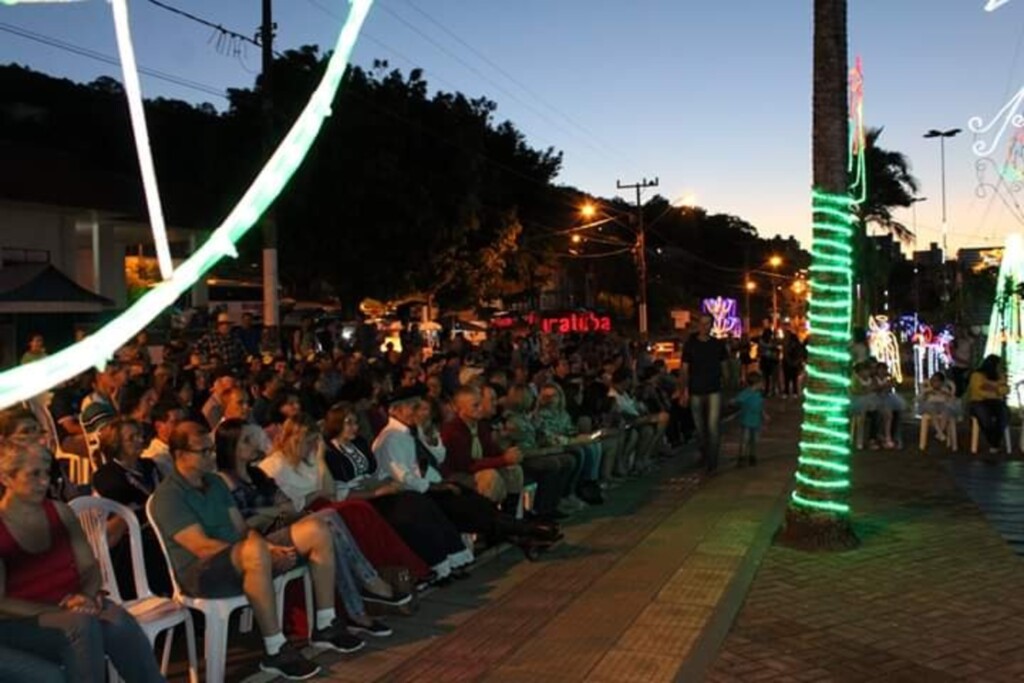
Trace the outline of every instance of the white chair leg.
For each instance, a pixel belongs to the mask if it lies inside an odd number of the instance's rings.
[[[948,423],[947,443],[953,453],[958,451],[958,426],[955,419],[950,419]]]
[[[1004,433],[1004,438],[1005,452],[1007,456],[1012,455],[1012,444],[1011,431],[1009,426],[1006,426]]]
[[[927,451],[928,439],[928,431],[931,418],[927,413],[921,416],[919,432],[919,450],[923,452]]]
[[[303,577],[303,583],[307,623],[307,632],[311,638],[313,636],[315,609],[311,574],[308,570]]]
[[[971,440],[970,449],[972,455],[977,455],[979,443],[980,430],[980,426],[976,418],[971,417]]]
[[[169,661],[173,643],[174,632],[177,627],[173,627],[165,630],[165,640],[161,664],[161,672],[166,676],[169,664]]]
[[[189,683],[199,683],[199,677],[198,662],[196,650],[196,641],[193,621],[190,611],[186,615],[185,624],[187,652],[189,671]]]
[[[253,613],[251,608],[244,608],[240,616],[239,627],[240,632],[244,634],[253,630]]]
[[[206,681],[210,683],[221,683],[224,679],[228,630],[228,616],[215,613],[208,613],[206,621],[205,646],[204,654],[206,663]]]

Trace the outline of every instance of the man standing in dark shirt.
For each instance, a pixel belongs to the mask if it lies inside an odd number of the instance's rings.
[[[684,346],[681,368],[684,388],[682,398],[683,404],[689,402],[700,441],[703,461],[709,474],[713,474],[717,468],[720,443],[721,394],[724,376],[728,371],[728,356],[725,344],[710,335],[713,319],[709,314],[701,314],[697,333],[690,336]]]

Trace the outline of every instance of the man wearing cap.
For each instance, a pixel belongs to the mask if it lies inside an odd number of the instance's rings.
[[[242,344],[236,336],[232,334],[232,328],[230,316],[225,312],[221,312],[216,319],[216,328],[202,337],[198,344],[198,349],[208,358],[215,356],[219,357],[225,366],[232,368],[238,367],[244,363],[246,358],[246,351]]]

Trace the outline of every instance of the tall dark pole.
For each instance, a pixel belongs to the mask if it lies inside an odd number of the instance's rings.
[[[276,331],[280,324],[279,307],[277,228],[273,207],[267,209],[262,219],[261,226],[263,241],[263,327]],[[274,139],[273,93],[272,80],[274,25],[272,17],[272,0],[262,0],[262,17],[260,35],[262,58],[262,144],[264,156],[268,157],[272,150]]]
[[[635,189],[636,193],[637,221],[637,236],[636,243],[638,274],[638,325],[641,338],[646,340],[648,333],[647,285],[646,243],[642,199],[642,190],[651,187],[656,187],[660,184],[657,177],[652,182],[644,178],[639,182],[631,184],[624,184],[617,180],[616,189]]]
[[[952,129],[941,131],[932,129],[923,135],[924,138],[939,138],[940,142],[941,201],[942,221],[942,256],[943,292],[944,302],[949,302],[949,278],[946,265],[948,258],[948,230],[946,206],[946,183],[945,162],[944,143],[945,139],[954,137],[960,133],[962,129]]]

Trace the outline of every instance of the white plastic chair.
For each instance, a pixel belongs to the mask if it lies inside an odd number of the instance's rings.
[[[189,610],[168,598],[153,595],[146,574],[140,526],[133,510],[119,503],[99,496],[75,498],[70,504],[81,524],[99,565],[104,590],[108,593],[111,600],[122,605],[136,620],[154,647],[157,635],[166,631],[160,671],[166,676],[172,646],[174,629],[181,623],[185,628],[188,654],[189,678],[192,683],[199,682],[193,621]],[[128,601],[122,600],[109,550],[107,535],[107,523],[110,516],[116,516],[126,523],[134,581],[137,597]],[[110,678],[113,682],[119,680],[111,666]]]
[[[205,620],[204,654],[206,665],[206,682],[211,683],[222,683],[226,664],[227,641],[231,614],[238,609],[250,607],[246,595],[223,598],[204,598],[189,596],[182,592],[163,536],[153,514],[151,496],[146,505],[147,517],[156,534],[167,562],[174,593],[174,600],[186,607],[202,612]],[[279,627],[283,619],[284,587],[293,580],[301,578],[304,582],[305,602],[308,632],[313,634],[313,598],[311,577],[306,567],[297,567],[273,579]]]
[[[920,414],[919,444],[919,450],[923,453],[927,451],[930,432],[931,416],[927,414]],[[946,430],[946,443],[950,450],[954,452],[958,451],[958,439],[957,424],[954,419],[949,419]]]
[[[980,431],[980,425],[977,418],[971,416],[971,454],[976,455],[979,447]],[[1010,426],[1008,424],[1004,431],[1004,448],[1007,456],[1012,455],[1012,443]]]

